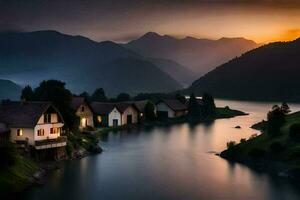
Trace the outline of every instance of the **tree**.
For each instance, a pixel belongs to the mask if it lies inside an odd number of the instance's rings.
[[[145,119],[147,120],[154,121],[156,118],[155,111],[155,107],[153,103],[149,101],[148,101],[145,106],[144,112],[145,114]]]
[[[276,106],[273,106],[272,110],[268,112],[267,119],[268,119],[267,126],[267,133],[272,136],[278,135],[280,132],[281,127],[282,127],[285,122],[285,114],[282,110],[278,105],[274,105]]]
[[[290,108],[286,102],[283,102],[280,108],[281,108],[282,112],[285,114],[287,114],[291,112]]]
[[[121,93],[117,96],[116,100],[117,98],[117,101],[129,101],[130,99],[130,95],[126,93]]]
[[[84,97],[87,102],[91,102],[91,97],[88,92],[85,91],[83,92],[78,96],[83,97]]]
[[[188,116],[192,117],[193,118],[197,118],[201,117],[201,111],[199,103],[198,103],[196,98],[194,94],[192,93],[190,96],[188,106]]]
[[[176,99],[182,103],[185,104],[187,102],[186,97],[180,94],[176,94],[175,96],[175,100]]]
[[[209,115],[210,114],[214,114],[215,112],[216,107],[215,105],[214,98],[212,97],[213,96],[207,93],[203,93],[202,98],[202,100],[204,104],[205,110],[205,114]]]
[[[107,98],[103,89],[104,88],[100,88],[96,89],[92,95],[91,99],[93,100],[91,101],[98,101],[103,102],[107,101]]]
[[[28,85],[24,87],[21,94],[21,99],[27,101],[32,101],[34,97],[34,93],[32,89],[32,88]]]
[[[53,103],[59,110],[63,117],[67,127],[73,129],[77,129],[79,121],[77,116],[76,115],[74,110],[70,107],[72,99],[72,93],[68,90],[65,87],[65,83],[57,80],[48,80],[40,83],[39,87],[37,87],[34,91],[34,99],[32,100],[39,101],[49,101]]]

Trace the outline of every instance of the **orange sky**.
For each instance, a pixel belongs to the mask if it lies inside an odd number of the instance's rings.
[[[218,39],[222,37],[242,37],[254,40],[259,43],[267,43],[273,41],[280,41],[292,40],[300,36],[300,0],[129,0],[103,0],[99,1],[95,0],[86,1],[78,0],[69,1],[65,0],[55,1],[46,0],[42,1],[20,1],[13,0],[9,1],[0,1],[0,30],[20,30],[29,31],[51,29],[65,33],[75,35],[82,35],[98,41],[111,40],[118,42],[125,42],[136,38],[149,31],[153,31],[163,34],[173,35],[178,37],[191,36],[202,38]]]

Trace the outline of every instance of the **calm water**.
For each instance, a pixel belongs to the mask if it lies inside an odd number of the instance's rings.
[[[227,141],[233,140],[237,141],[259,132],[248,128],[254,123],[260,121],[266,117],[266,113],[274,103],[255,103],[236,101],[225,101],[219,100],[216,105],[221,106],[228,105],[232,108],[238,109],[250,113],[250,115],[228,119],[217,120],[211,124],[203,124],[191,127],[187,124],[173,126],[169,128],[156,128],[149,130],[137,130],[130,132],[111,133],[101,144],[105,149],[104,153],[79,160],[67,162],[62,169],[55,171],[46,185],[32,189],[25,194],[25,199],[41,199],[45,200],[62,199],[85,199],[94,200],[98,199],[125,200],[153,200],[157,199],[166,200],[192,200],[227,199],[234,200],[238,199],[245,200],[251,199],[256,200],[264,199],[287,200],[300,199],[300,188],[285,179],[270,177],[265,174],[260,174],[242,165],[237,164],[233,165],[225,160],[214,155],[213,152],[219,152],[226,148]],[[300,105],[290,105],[294,112],[300,110]],[[243,129],[235,129],[235,125],[240,125]]]

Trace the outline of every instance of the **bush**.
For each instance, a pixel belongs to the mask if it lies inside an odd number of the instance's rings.
[[[274,153],[278,153],[283,151],[284,150],[284,146],[279,142],[273,142],[270,146],[270,151]]]
[[[252,134],[249,138],[249,140],[251,140],[257,137],[259,135],[255,134]]]
[[[292,149],[289,153],[289,158],[291,159],[300,158],[300,146],[297,146],[293,148]]]
[[[16,156],[16,152],[15,148],[12,143],[3,143],[5,144],[1,144],[0,149],[0,158],[1,156],[0,168],[3,168],[11,166],[15,163]]]
[[[300,141],[300,123],[294,123],[296,124],[292,124],[289,129],[289,133],[290,139],[291,139],[295,140]]]
[[[265,154],[265,150],[261,149],[254,147],[256,148],[251,149],[248,154],[250,157],[255,158],[262,158]]]

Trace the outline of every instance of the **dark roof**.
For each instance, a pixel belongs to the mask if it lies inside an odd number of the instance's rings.
[[[72,109],[77,110],[81,104],[82,105],[84,102],[85,104],[85,98],[83,97],[74,97],[72,98],[71,107]]]
[[[174,99],[161,99],[163,100],[159,100],[156,104],[160,103],[161,102],[165,103],[165,104],[173,110],[176,111],[180,111],[187,110],[187,105],[182,103],[178,100]]]
[[[35,126],[42,115],[45,112],[51,107],[59,114],[63,122],[63,118],[59,112],[51,102],[14,102],[10,101],[8,102],[3,102],[0,106],[0,118],[1,122],[7,124],[7,126],[12,127],[16,127],[31,128]]]
[[[6,133],[10,131],[10,130],[5,123],[1,123],[0,121],[0,135],[2,133]]]
[[[134,104],[136,108],[139,112],[144,112],[144,111],[146,104],[150,101],[148,100],[139,100],[141,101],[136,101],[126,102],[129,103]]]
[[[103,114],[109,114],[115,107],[121,113],[123,113],[128,107],[133,106],[134,109],[138,110],[134,104],[133,103],[123,102],[116,103],[100,102],[92,102],[91,105],[92,109],[94,113],[102,115]]]
[[[129,107],[131,106],[136,110],[138,111],[137,107],[132,103],[120,102],[121,103],[117,103],[115,104],[119,111],[122,113]]]
[[[103,102],[92,102],[91,105],[93,112],[100,115],[108,114],[116,107],[115,104],[111,103]]]

